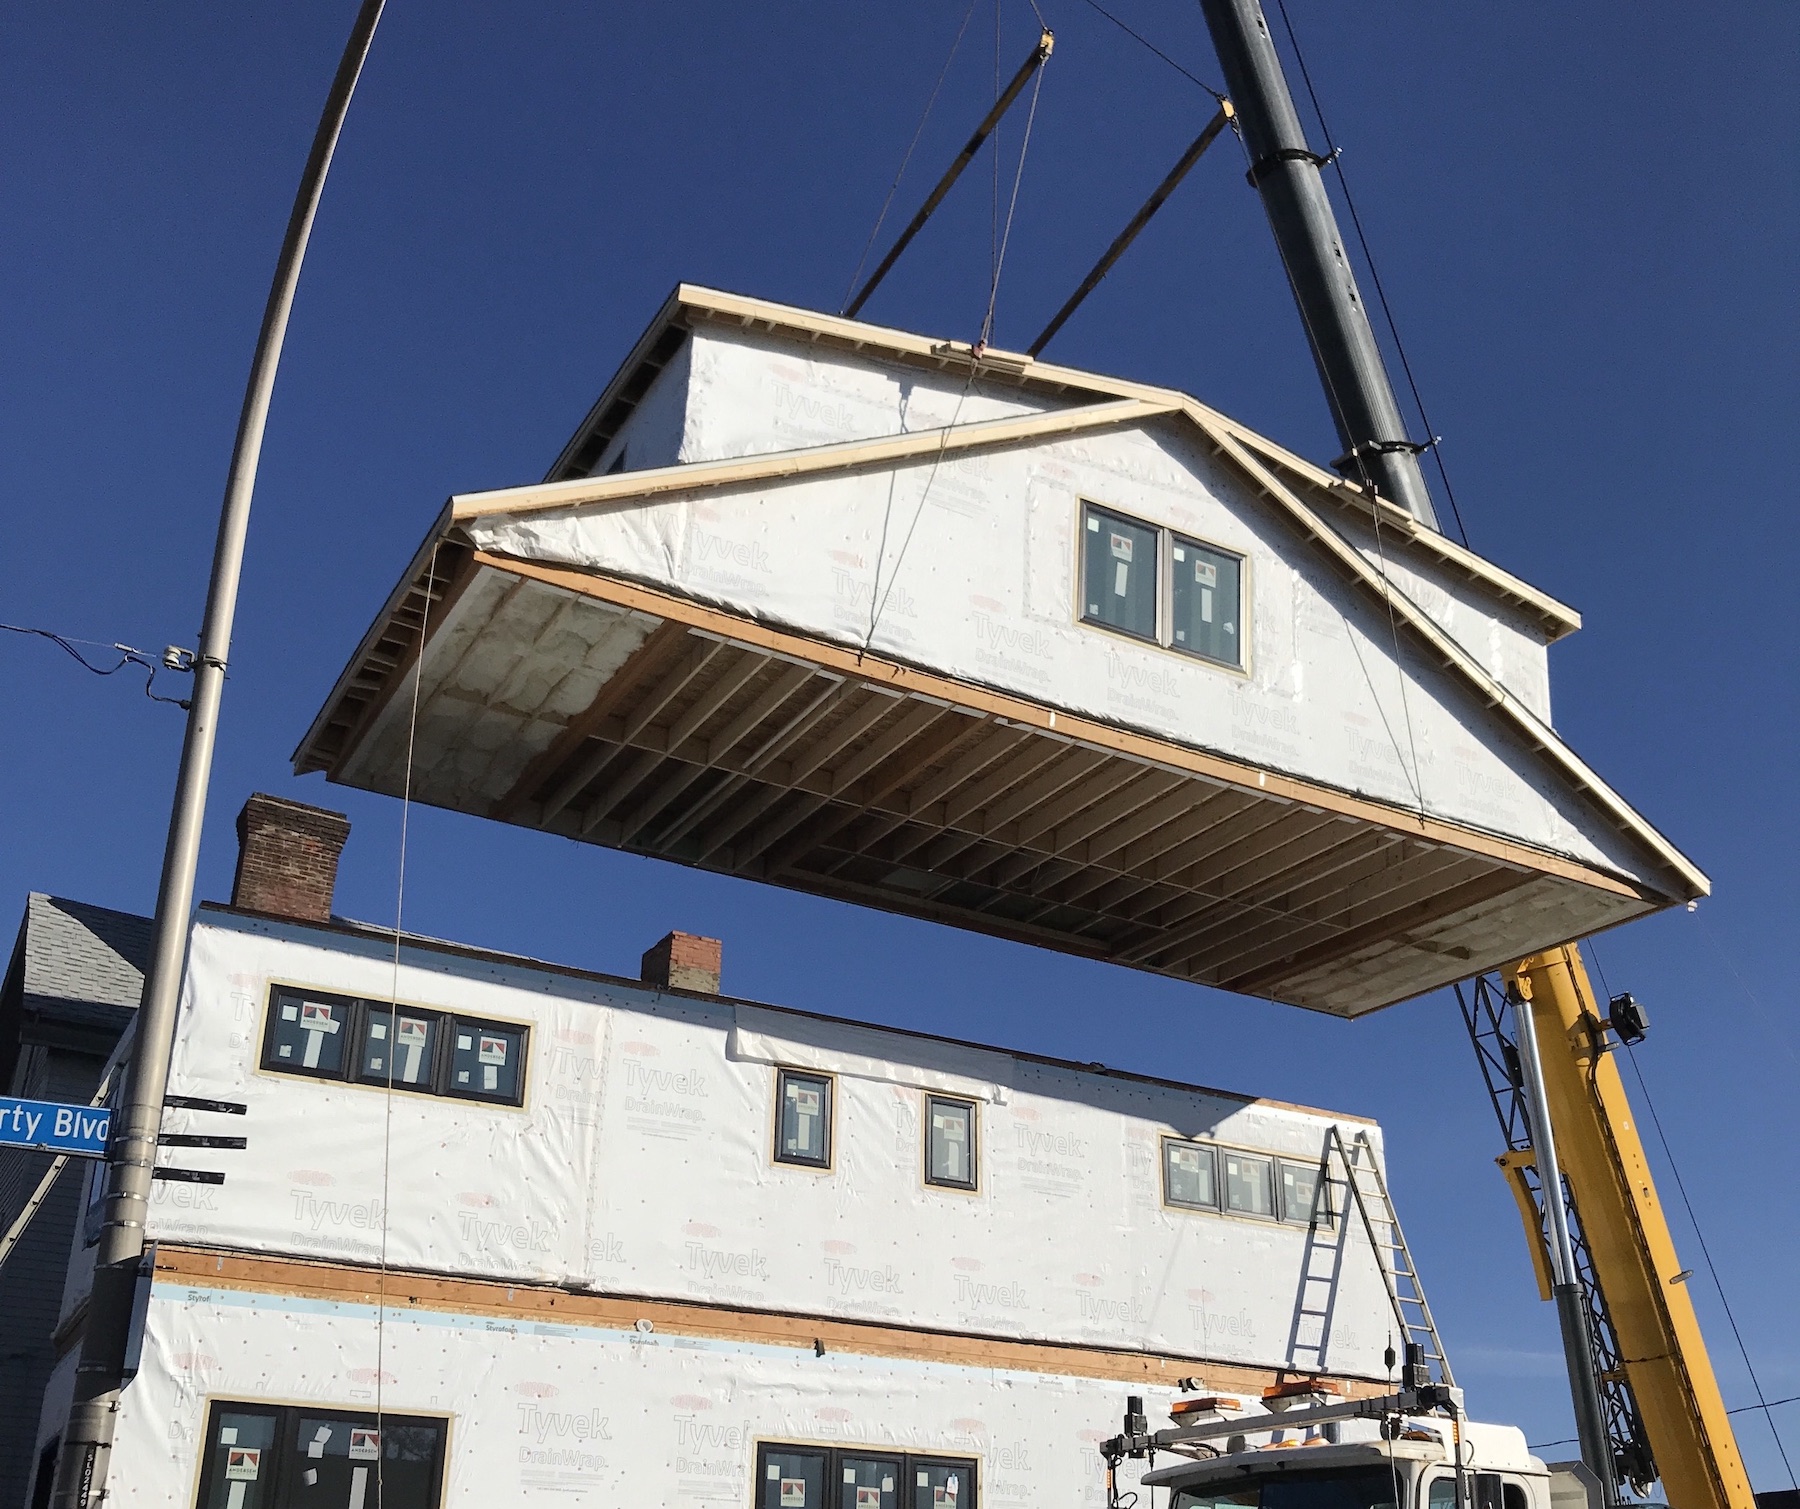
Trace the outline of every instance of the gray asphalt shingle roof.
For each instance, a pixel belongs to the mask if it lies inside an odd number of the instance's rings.
[[[151,918],[33,892],[29,899],[13,963],[22,969],[22,1008],[27,1017],[54,1017],[74,1026],[122,1026],[120,1014],[137,1008],[150,945]]]

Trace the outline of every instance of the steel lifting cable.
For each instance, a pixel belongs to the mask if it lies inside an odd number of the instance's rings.
[[[1333,167],[1390,334],[1424,431],[1429,438],[1421,449],[1430,449],[1463,544],[1469,545],[1469,538],[1445,465],[1437,432],[1433,429],[1371,249],[1342,165],[1341,153],[1328,126],[1284,0],[1277,0],[1278,8],[1327,150],[1326,159]]]
[[[1005,222],[994,256],[989,297],[980,336],[971,353],[970,369],[933,461],[912,518],[898,552],[885,591],[879,591],[881,570],[892,516],[892,488],[883,521],[880,547],[875,563],[875,582],[871,592],[871,618],[863,649],[870,649],[881,615],[891,594],[950,441],[980,369],[980,358],[992,332],[999,283],[1015,215],[1043,77],[1040,66],[1036,75]],[[1051,34],[1046,30],[1042,35],[1047,40]]]
[[[393,957],[385,1059],[381,1188],[381,1221],[377,1284],[375,1411],[377,1419],[376,1509],[383,1509],[385,1448],[381,1446],[384,1406],[385,1355],[385,1304],[390,1216],[391,1133],[394,1079],[399,1013],[399,994],[411,794],[415,764],[416,736],[425,654],[435,593],[439,545],[434,544],[427,566],[418,651],[414,659],[402,790]]]
[[[1211,96],[1218,104],[1226,103],[1227,96],[1221,91],[1208,84],[1095,0],[1084,0],[1090,7],[1177,72]]]
[[[1046,28],[1029,56],[964,146],[962,150],[869,278],[845,305],[843,312],[847,317],[855,317],[972,161],[1004,115],[1048,58],[1054,46],[1053,34]]]

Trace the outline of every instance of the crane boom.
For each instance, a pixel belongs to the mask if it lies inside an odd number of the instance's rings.
[[[1754,1499],[1647,1162],[1628,1098],[1605,1039],[1605,1027],[1577,945],[1569,944],[1524,959],[1503,972],[1505,982],[1532,1003],[1531,1017],[1560,1167],[1583,1217],[1587,1242],[1669,1503],[1684,1509],[1754,1509]]]

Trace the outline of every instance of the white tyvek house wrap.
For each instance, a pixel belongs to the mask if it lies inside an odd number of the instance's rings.
[[[1339,1224],[1348,1239],[1323,1356],[1316,1327],[1297,1335],[1302,1270],[1313,1235],[1304,1227],[1162,1207],[1159,1136],[1167,1133],[1316,1161],[1330,1117],[1216,1093],[1139,1082],[906,1035],[419,949],[404,950],[397,993],[401,1001],[531,1024],[526,1107],[509,1109],[257,1071],[263,1012],[271,980],[386,1001],[394,985],[391,944],[316,929],[214,914],[195,927],[170,1093],[247,1102],[247,1153],[168,1149],[164,1161],[225,1170],[226,1182],[195,1200],[188,1185],[157,1183],[152,1239],[369,1264],[382,1255],[395,1267],[1038,1340],[1133,1348],[1271,1367],[1304,1367],[1377,1377],[1391,1321],[1384,1288],[1361,1226]],[[827,1173],[772,1162],[775,1057],[836,1073],[835,1167]],[[924,1185],[920,1123],[926,1089],[954,1090],[977,1098],[981,1188],[973,1194]]]
[[[158,1285],[149,1308],[142,1371],[125,1394],[117,1429],[112,1486],[118,1503],[140,1509],[189,1509],[210,1400],[311,1400],[345,1409],[374,1410],[377,1366],[386,1412],[451,1416],[443,1509],[578,1502],[605,1505],[749,1504],[758,1441],[833,1443],[975,1458],[981,1506],[1104,1505],[1099,1441],[1118,1431],[1128,1392],[1146,1396],[1153,1420],[1164,1420],[1171,1390],[1055,1375],[968,1367],[612,1329],[389,1309],[378,1353],[375,1308],[203,1287]],[[1142,1464],[1126,1464],[1120,1483],[1136,1485]]]
[[[1643,861],[1462,684],[1423,660],[1380,611],[1341,578],[1178,419],[826,479],[758,484],[708,494],[472,521],[465,527],[481,549],[637,578],[748,615],[1253,763],[1525,842],[1638,879]],[[672,364],[653,390],[660,452],[673,393],[685,378],[688,403],[679,460],[694,462],[997,418],[1043,407],[898,368],[824,357],[699,331],[684,372]],[[1084,499],[1242,553],[1248,561],[1247,675],[1077,623],[1077,524]],[[1388,562],[1391,577],[1531,710],[1549,717],[1544,636],[1527,620],[1443,571]],[[1373,533],[1346,526],[1346,538],[1374,560],[1386,557]]]

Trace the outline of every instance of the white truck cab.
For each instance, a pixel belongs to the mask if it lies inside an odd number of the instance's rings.
[[[1280,1400],[1272,1413],[1239,1418],[1226,1400],[1197,1400],[1175,1406],[1176,1429],[1150,1434],[1141,1413],[1127,1413],[1127,1434],[1101,1448],[1113,1467],[1125,1456],[1151,1459],[1141,1485],[1168,1490],[1168,1509],[1602,1509],[1599,1482],[1582,1463],[1547,1463],[1530,1453],[1521,1430],[1461,1419],[1461,1392],[1438,1388],[1423,1396],[1442,1400],[1443,1413],[1412,1413],[1422,1397],[1417,1391],[1380,1400],[1332,1403],[1324,1393]],[[1173,1454],[1176,1460],[1158,1466],[1156,1456]]]

